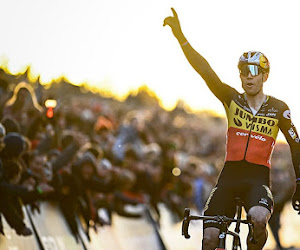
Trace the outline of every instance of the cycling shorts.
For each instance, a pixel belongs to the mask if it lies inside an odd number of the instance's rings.
[[[224,215],[232,218],[235,216],[236,208],[236,197],[240,197],[247,213],[252,206],[261,206],[267,208],[272,214],[274,202],[272,194],[269,188],[269,168],[265,166],[249,163],[245,161],[240,161],[238,162],[226,162],[224,167],[219,177],[217,185],[213,189],[206,203],[204,215],[214,216],[217,215]],[[210,220],[204,222],[204,228],[211,227],[215,227],[219,228],[219,224],[214,221]]]

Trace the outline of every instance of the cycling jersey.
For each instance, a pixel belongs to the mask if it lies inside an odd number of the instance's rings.
[[[228,125],[226,151],[226,161],[240,161],[245,160],[248,162],[269,167],[270,169],[270,158],[275,145],[275,142],[279,129],[282,131],[291,147],[292,153],[297,151],[298,157],[294,157],[294,165],[299,167],[299,137],[295,128],[291,121],[289,108],[285,103],[271,96],[267,96],[261,107],[255,115],[253,113],[247,102],[246,95],[238,93],[235,89],[225,84],[221,87],[215,88],[210,87],[212,91],[223,104],[226,110]]]
[[[269,186],[269,176],[271,164],[270,160],[275,144],[276,138],[280,129],[286,137],[291,149],[296,176],[299,177],[300,154],[299,139],[297,132],[291,120],[289,108],[285,103],[271,96],[266,96],[265,100],[255,115],[247,103],[246,94],[242,94],[225,84],[211,84],[210,82],[209,86],[211,90],[223,104],[226,111],[228,123],[226,150],[226,160],[224,168],[219,176],[217,184],[208,199],[204,209],[204,215],[210,215],[221,214],[230,217],[234,216],[235,212],[235,197],[238,196],[243,200],[247,212],[252,206],[261,206],[267,208],[272,214],[273,206],[273,198]],[[204,224],[204,228],[209,227],[220,227],[213,220]]]

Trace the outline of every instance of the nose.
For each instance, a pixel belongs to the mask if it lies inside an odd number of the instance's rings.
[[[253,78],[253,77],[250,71],[249,70],[247,77],[248,78]]]

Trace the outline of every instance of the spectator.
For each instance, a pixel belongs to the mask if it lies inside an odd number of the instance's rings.
[[[214,183],[216,178],[214,170],[223,154],[225,138],[220,136],[226,128],[226,122],[209,115],[197,115],[186,113],[181,107],[170,113],[156,105],[147,106],[147,102],[120,102],[94,94],[77,92],[76,87],[54,84],[42,92],[46,95],[41,97],[41,101],[46,96],[51,96],[56,99],[58,104],[54,111],[54,117],[49,120],[35,100],[33,85],[23,83],[17,85],[11,98],[6,104],[2,121],[7,134],[0,132],[3,142],[0,146],[0,157],[4,164],[0,169],[1,183],[0,197],[2,206],[9,199],[8,206],[4,206],[2,214],[11,218],[11,226],[21,232],[24,222],[19,211],[23,204],[29,203],[33,208],[38,208],[38,201],[48,199],[58,204],[74,237],[78,240],[79,232],[76,220],[78,216],[85,218],[83,226],[89,238],[89,229],[109,224],[114,213],[131,218],[140,218],[144,213],[130,211],[126,207],[144,204],[149,205],[157,211],[158,224],[160,213],[159,204],[163,202],[174,217],[174,222],[178,222],[181,218],[184,206],[194,206],[193,196],[196,178],[204,183],[204,200],[210,188],[210,181]],[[106,221],[97,214],[98,209],[105,209],[110,216],[110,220]],[[181,174],[177,177],[171,172],[175,169],[181,169]],[[23,202],[17,205],[11,201],[23,197]],[[16,216],[9,215],[10,206],[13,206]],[[190,161],[193,157],[200,159],[201,163]],[[14,166],[8,170],[4,173],[4,166]],[[44,188],[44,194],[38,193],[37,188],[42,192]],[[19,169],[21,165],[21,180]]]
[[[142,143],[139,137],[138,128],[138,120],[135,116],[128,121],[125,121],[123,125],[121,126],[117,136],[113,148],[113,154],[115,159],[117,163],[121,162],[124,158],[125,149],[124,147],[128,144],[132,145],[132,146],[140,158],[142,149],[141,150],[142,144],[141,146]]]
[[[26,136],[31,124],[42,114],[43,108],[38,104],[35,93],[32,87],[28,84],[24,82],[20,82],[14,89],[13,95],[5,104],[3,112],[3,117],[4,119],[8,117],[14,119],[19,122],[20,127],[20,132]]]
[[[25,151],[26,147],[26,143],[24,138],[21,134],[12,132],[13,133],[8,133],[4,138],[4,142],[5,146],[0,153],[0,155],[1,159],[5,159],[20,158],[22,154]]]
[[[3,177],[0,183],[0,200],[1,198],[0,209],[1,213],[2,213],[10,226],[15,230],[17,234],[25,236],[31,235],[32,231],[27,227],[23,221],[24,220],[24,216],[20,199],[20,197],[25,204],[41,199],[50,192],[52,192],[52,188],[42,185],[31,191],[24,187],[20,185],[18,185],[23,171],[21,164],[16,160],[3,160],[4,172]]]

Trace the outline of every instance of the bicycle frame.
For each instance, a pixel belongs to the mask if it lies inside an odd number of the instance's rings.
[[[190,215],[190,210],[189,208],[185,208],[184,217],[182,225],[182,235],[189,240],[190,236],[188,233],[189,222],[192,220],[201,220],[205,221],[208,220],[212,220],[216,221],[220,224],[219,241],[218,248],[217,246],[216,250],[225,250],[226,240],[226,238],[227,234],[232,235],[234,238],[232,248],[233,250],[240,249],[241,249],[241,243],[239,234],[240,230],[239,228],[241,223],[246,224],[249,226],[249,235],[251,242],[255,242],[254,238],[253,229],[253,224],[248,220],[242,220],[241,217],[242,206],[240,202],[237,206],[237,219],[231,218],[224,216],[200,216]],[[231,222],[235,222],[236,223],[236,227],[234,232],[228,230],[228,228]]]

